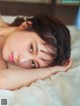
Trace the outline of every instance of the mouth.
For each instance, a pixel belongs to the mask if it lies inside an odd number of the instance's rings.
[[[12,51],[9,57],[9,61],[13,63],[14,63],[14,58],[13,53]]]

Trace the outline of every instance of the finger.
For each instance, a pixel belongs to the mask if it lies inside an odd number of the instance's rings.
[[[72,59],[70,57],[68,64],[63,66],[62,65],[60,69],[63,71],[67,71],[72,65]]]
[[[63,66],[56,66],[49,68],[50,74],[56,74],[58,72],[62,71],[66,71],[71,67],[72,63],[72,59],[70,57],[68,64]]]

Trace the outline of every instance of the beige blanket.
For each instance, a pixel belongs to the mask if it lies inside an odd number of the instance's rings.
[[[80,30],[79,30],[74,26],[68,26],[69,30],[70,29],[72,40],[72,49],[71,56],[73,60],[73,64],[71,68],[68,72],[60,72],[55,75],[52,75],[48,78],[44,80],[39,80],[33,83],[28,87],[23,87],[20,89],[14,90],[16,91],[4,90],[0,89],[0,103],[4,98],[5,100],[3,101],[7,101],[7,105],[5,106],[80,106]],[[12,19],[11,16],[10,19]],[[0,106],[2,106],[1,103]]]

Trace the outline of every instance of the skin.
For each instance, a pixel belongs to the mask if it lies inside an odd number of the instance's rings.
[[[47,47],[46,49],[45,45],[42,44],[45,43],[35,32],[21,31],[15,31],[11,33],[10,34],[7,38],[4,44],[2,54],[4,60],[12,63],[24,68],[35,68],[46,67],[48,64],[41,59],[47,60],[46,59],[49,61],[51,61],[51,56],[50,56],[47,54],[45,54],[49,52],[48,50],[49,48]],[[12,55],[13,52],[13,58],[14,62],[10,60],[10,56]],[[16,44],[18,45],[15,45]]]
[[[10,27],[3,21],[1,17],[0,18],[0,52],[1,50],[0,55],[0,88],[3,89],[13,90],[21,88],[21,87],[30,85],[33,82],[39,79],[44,79],[48,77],[53,74],[55,74],[61,71],[66,71],[71,67],[72,63],[72,59],[70,57],[68,64],[66,64],[63,66],[57,66],[46,68],[31,69],[27,69],[21,68],[23,65],[23,67],[26,66],[22,64],[28,64],[27,67],[28,68],[30,68],[31,64],[31,62],[29,67],[29,64],[25,61],[28,59],[34,59],[34,58],[39,62],[40,62],[41,67],[45,67],[46,63],[43,64],[43,61],[38,58],[43,58],[41,57],[42,55],[44,59],[47,55],[47,60],[48,58],[51,62],[51,57],[50,59],[49,55],[43,53],[41,50],[48,52],[49,48],[45,48],[44,44],[43,46],[44,41],[37,36],[36,33],[33,33],[21,31],[25,28],[27,28],[26,22],[22,23],[23,24],[18,27]],[[31,51],[26,50],[28,46],[26,45],[30,44],[30,42],[34,45],[35,45],[35,39],[37,40],[38,44],[39,53],[36,56],[36,53]],[[15,64],[9,60],[10,53],[12,52],[12,50],[14,54],[14,58]],[[27,40],[28,35],[29,33],[31,37],[30,40]],[[15,65],[21,66],[20,67],[20,68],[18,67]],[[35,47],[34,46],[34,51],[35,51]],[[31,21],[30,24],[32,24]],[[32,36],[36,35],[35,36],[35,37]],[[19,44],[19,45],[16,44],[20,43]],[[9,61],[9,65],[8,63]],[[10,65],[11,63],[11,67]],[[16,68],[14,67],[16,66]],[[28,57],[30,58],[27,58]],[[5,62],[6,61],[8,62]]]
[[[71,58],[69,61],[69,64],[65,66],[56,66],[48,68],[44,68],[32,69],[24,70],[26,69],[16,69],[12,68],[4,69],[0,71],[0,88],[3,89],[13,90],[18,89],[24,86],[29,86],[29,85],[37,80],[41,80],[46,78],[53,74],[53,75],[57,73],[66,71],[71,67],[72,63]]]
[[[28,27],[26,22],[24,22],[18,27],[10,27],[5,23],[1,17],[0,18],[0,46],[1,46],[0,48],[2,59],[0,59],[0,63],[2,60],[2,63],[5,62],[7,62],[8,67],[9,65],[9,63],[13,65],[15,64],[17,66],[28,69],[28,68],[32,69],[30,68],[37,68],[46,67],[52,60],[51,56],[49,54],[48,56],[49,50],[51,53],[51,49],[43,44],[45,44],[45,43],[38,35],[38,34],[34,32],[24,31]],[[28,24],[32,24],[29,20],[28,23]],[[44,60],[48,60],[48,62],[42,61]],[[7,65],[5,64],[7,63],[3,64],[4,67]],[[13,56],[13,59],[10,58]],[[1,68],[2,66],[1,64]],[[15,45],[16,44],[18,45]]]
[[[4,35],[2,36],[3,40],[1,38],[2,44],[1,42],[2,47],[1,45],[2,50],[1,48],[2,56],[3,60],[9,64],[10,62],[13,65],[14,64],[20,67],[28,69],[31,68],[36,68],[45,67],[50,63],[52,59],[51,58],[47,53],[49,53],[50,50],[51,52],[50,48],[46,47],[44,47],[46,46],[42,44],[46,43],[34,32],[24,31],[22,31],[28,27],[26,23],[27,22],[23,22],[19,27],[10,27],[5,23],[4,22],[1,17],[1,22],[2,28],[1,26],[1,31],[0,35]],[[45,61],[44,61],[42,60],[48,60],[47,64]],[[13,62],[11,58],[11,57],[13,56]],[[27,23],[32,24],[30,21]],[[18,44],[16,47],[15,44]]]

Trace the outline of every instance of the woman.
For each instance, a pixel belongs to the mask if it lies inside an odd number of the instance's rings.
[[[15,20],[11,25],[6,24],[1,18],[0,21],[0,30],[1,28],[0,35],[0,42],[1,60],[0,58],[1,65],[0,72],[1,70],[0,78],[1,84],[0,88],[7,89],[14,89],[19,88],[25,85],[29,85],[32,82],[38,79],[43,79],[54,73],[55,73],[61,70],[62,71],[66,71],[71,66],[70,53],[71,48],[70,47],[70,35],[69,31],[66,27],[60,20],[55,17],[51,18],[49,16],[42,14],[38,14],[31,18],[25,20],[20,18]],[[11,68],[9,64],[14,65],[21,67],[19,70],[19,68],[17,69]],[[52,68],[53,65],[54,67],[54,71],[52,70],[48,70]],[[50,67],[46,70],[45,71],[45,67]],[[32,69],[32,68],[36,68],[37,69]],[[17,76],[17,79],[16,77],[14,76]]]

